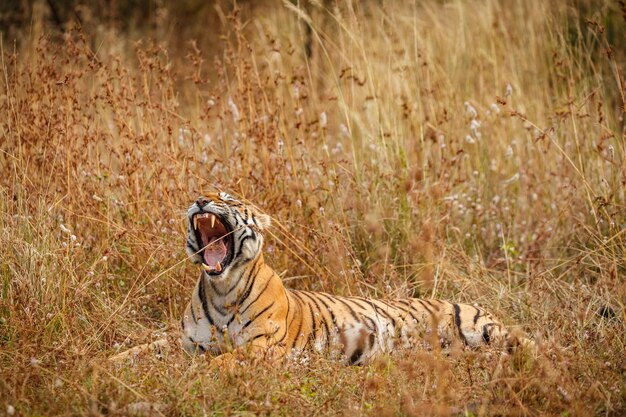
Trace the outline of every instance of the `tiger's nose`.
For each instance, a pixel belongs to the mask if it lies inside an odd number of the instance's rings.
[[[207,205],[209,201],[203,197],[199,197],[196,201],[196,204],[201,208],[202,208]]]

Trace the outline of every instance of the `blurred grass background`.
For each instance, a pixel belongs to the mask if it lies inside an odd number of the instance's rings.
[[[224,1],[86,2],[9,0],[0,4],[0,245],[0,405],[16,415],[128,415],[140,410],[157,415],[253,414],[476,415],[622,415],[626,410],[625,320],[626,288],[626,133],[625,121],[626,6],[623,1],[376,1],[230,2]],[[224,375],[207,372],[205,358],[189,358],[179,352],[123,369],[107,368],[102,359],[125,348],[174,332],[198,273],[184,255],[185,209],[199,194],[219,187],[268,212],[275,219],[266,244],[266,257],[290,287],[378,297],[411,296],[447,298],[482,305],[538,340],[539,358],[500,357],[493,352],[401,352],[367,367],[347,368],[320,358],[279,370],[265,363]]]

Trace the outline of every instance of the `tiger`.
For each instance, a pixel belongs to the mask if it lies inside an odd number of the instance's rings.
[[[186,250],[191,260],[200,267],[201,271],[181,320],[182,346],[189,354],[206,353],[225,361],[238,352],[268,355],[273,360],[297,355],[310,350],[329,353],[352,365],[360,365],[383,353],[391,353],[397,348],[432,347],[434,343],[449,347],[455,340],[470,348],[502,342],[510,348],[520,345],[520,339],[511,335],[500,321],[483,308],[444,300],[411,298],[377,299],[354,296],[343,296],[287,288],[277,273],[265,262],[263,253],[264,233],[271,224],[269,216],[223,192],[216,192],[197,199],[188,210]]]

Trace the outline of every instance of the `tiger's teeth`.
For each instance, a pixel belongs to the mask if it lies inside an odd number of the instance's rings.
[[[204,263],[201,264],[202,267],[205,271],[210,272],[214,271],[219,272],[221,272],[223,268],[220,262],[219,262],[214,266],[216,267],[213,267]]]
[[[194,216],[193,219],[193,226],[194,230],[197,230],[198,226],[198,216]]]
[[[215,220],[215,216],[213,215],[211,215],[211,228],[214,228]]]

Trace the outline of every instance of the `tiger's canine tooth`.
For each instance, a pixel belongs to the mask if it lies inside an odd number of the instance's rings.
[[[197,230],[198,226],[198,217],[197,215],[193,217],[193,226],[194,230]]]
[[[215,220],[216,219],[215,215],[212,215],[211,213],[211,228],[214,228]]]
[[[202,267],[205,271],[209,271],[209,273],[212,269],[211,266],[207,265],[203,263],[202,262]]]
[[[220,262],[217,262],[215,269],[218,271],[216,272],[220,272],[222,271],[222,267]]]

